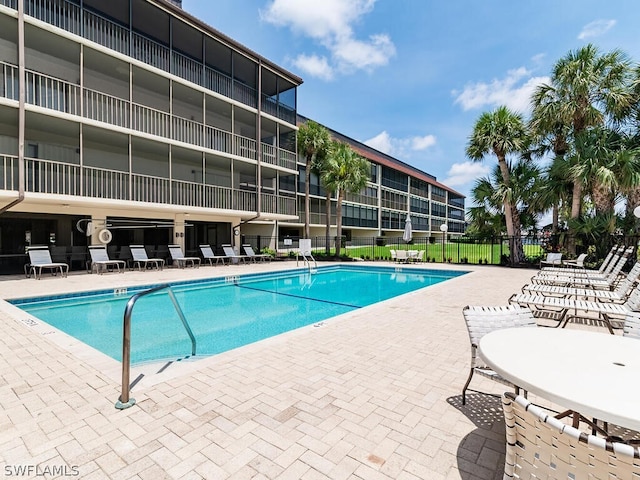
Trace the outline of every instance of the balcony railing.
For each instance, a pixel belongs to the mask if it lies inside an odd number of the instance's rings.
[[[168,47],[132,31],[127,28],[104,17],[96,14],[66,0],[25,0],[25,14],[85,38],[98,44],[180,77],[186,80],[238,101],[253,108],[257,108],[257,93],[256,89],[242,83],[204,64],[175,51],[171,51]],[[264,111],[292,124],[296,122],[295,109],[278,103],[271,97],[265,97],[261,103]],[[16,9],[18,0],[0,0],[3,5]]]
[[[160,204],[168,204],[216,209],[256,212],[258,194],[254,192],[232,188],[178,180],[108,169],[84,166],[49,160],[30,158],[25,158],[26,192],[89,197]],[[18,191],[18,160],[17,156],[0,155],[0,190]],[[264,213],[296,215],[296,197],[280,197],[276,195],[263,193],[261,199]]]
[[[83,89],[77,85],[29,70],[25,73],[27,80],[26,99],[27,103],[41,107],[80,116],[80,95],[84,97],[82,117],[164,138],[169,138],[200,147],[207,148],[257,161],[257,142],[253,139],[234,134],[146,106],[138,104],[93,90]],[[0,62],[0,96],[17,101],[18,93],[17,67],[7,63]],[[263,162],[295,170],[296,164],[296,153],[263,144]]]

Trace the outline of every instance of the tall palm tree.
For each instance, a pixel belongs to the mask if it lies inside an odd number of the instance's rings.
[[[509,163],[506,156],[514,154],[518,155],[525,152],[529,143],[528,136],[522,116],[511,111],[504,105],[491,112],[486,112],[481,115],[475,124],[466,148],[466,155],[474,161],[483,161],[486,155],[493,154],[497,157],[498,163],[502,177],[504,188],[508,190],[511,184]],[[525,260],[520,231],[520,218],[515,204],[510,195],[505,195],[503,201],[507,233],[511,246],[510,250],[511,264],[518,264]]]
[[[346,193],[357,193],[366,187],[369,177],[369,164],[366,159],[360,156],[347,144],[340,142],[334,142],[330,150],[330,154],[327,158],[322,176],[323,183],[331,190],[337,193],[337,204],[336,208],[337,226],[336,257],[340,257],[342,230],[342,203]]]
[[[535,130],[553,135],[559,133],[558,140],[573,140],[588,127],[604,124],[606,120],[619,121],[628,116],[633,105],[633,92],[631,88],[632,71],[630,62],[626,55],[618,49],[602,55],[594,45],[589,44],[575,51],[571,51],[557,62],[553,68],[550,83],[539,85],[532,98],[533,112],[532,119]],[[581,178],[573,178],[573,185],[571,215],[572,220],[582,214],[583,184]],[[575,237],[570,234],[569,253],[575,253]]]
[[[325,254],[329,257],[330,249],[331,212],[332,210],[331,197],[335,193],[331,188],[331,186],[326,185],[323,172],[329,168],[328,160],[331,156],[331,152],[335,142],[331,141],[330,146],[322,151],[313,161],[311,170],[320,180],[321,185],[325,192]]]
[[[572,183],[569,179],[568,164],[562,156],[555,156],[551,163],[545,170],[543,174],[544,181],[543,181],[535,201],[536,208],[542,212],[552,210],[552,222],[551,232],[553,236],[559,232],[561,210],[563,213],[563,217],[566,221],[568,214],[567,206],[571,201]]]
[[[304,155],[306,161],[305,176],[305,215],[304,238],[310,238],[310,183],[312,166],[313,160],[319,156],[325,155],[331,141],[329,131],[323,126],[311,120],[309,120],[300,125],[297,136],[297,141],[298,153]]]

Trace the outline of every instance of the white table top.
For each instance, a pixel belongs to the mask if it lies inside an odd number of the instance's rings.
[[[640,340],[606,333],[569,329],[537,328],[512,328],[495,331],[484,336],[479,343],[479,353],[489,366],[505,378],[524,389],[551,401],[563,408],[576,411],[588,418],[595,418],[640,432]]]

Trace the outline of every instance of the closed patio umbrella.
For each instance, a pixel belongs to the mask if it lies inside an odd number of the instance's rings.
[[[404,242],[409,243],[412,239],[412,227],[410,215],[408,214],[406,218],[404,232],[402,237]]]

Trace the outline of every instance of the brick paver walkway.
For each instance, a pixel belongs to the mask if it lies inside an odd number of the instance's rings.
[[[141,372],[146,376],[131,391],[138,404],[122,412],[114,408],[120,389],[120,365],[47,326],[30,324],[25,315],[1,301],[2,335],[0,343],[0,475],[16,478],[149,479],[238,479],[253,478],[304,479],[501,479],[504,454],[504,430],[498,398],[471,391],[467,406],[461,407],[460,392],[468,373],[469,344],[461,309],[466,305],[501,305],[529,279],[533,271],[469,265],[473,273],[379,304],[241,348],[195,362],[173,365],[156,375],[149,366],[133,371],[132,379]],[[265,265],[238,266],[100,275],[72,274],[66,279],[45,277],[41,280],[18,278],[0,280],[0,297],[108,287],[292,267],[290,261]],[[476,377],[471,386],[483,392],[502,393],[504,386]]]

